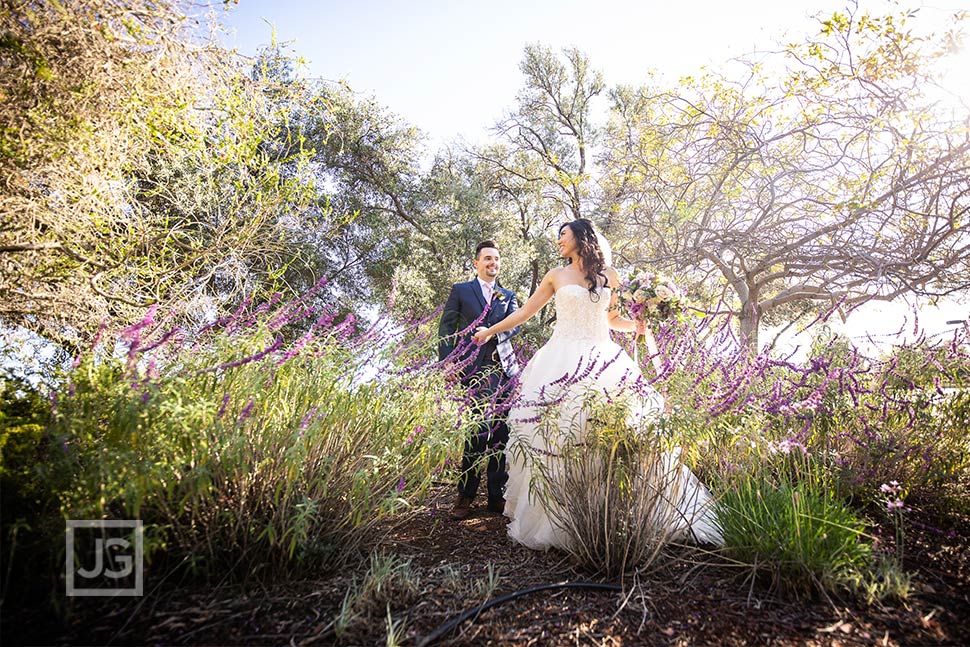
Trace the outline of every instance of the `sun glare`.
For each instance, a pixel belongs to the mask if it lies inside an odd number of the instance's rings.
[[[966,117],[970,112],[970,13],[959,27],[957,21],[957,13],[948,11],[939,32],[952,32],[950,50],[937,62],[938,88],[929,93],[934,99],[938,99],[942,108],[953,111],[955,118]]]

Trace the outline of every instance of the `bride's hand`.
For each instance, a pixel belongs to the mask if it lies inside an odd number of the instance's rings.
[[[490,339],[491,335],[485,335],[487,329],[484,327],[479,327],[476,331],[472,338],[472,339],[476,344],[481,345],[485,343]]]
[[[643,320],[637,319],[634,321],[635,325],[635,331],[638,336],[644,336],[646,332],[647,328],[647,323]]]

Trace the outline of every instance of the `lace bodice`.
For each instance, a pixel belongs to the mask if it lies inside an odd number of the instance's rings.
[[[610,340],[607,314],[610,302],[610,290],[606,287],[598,288],[599,300],[593,300],[589,291],[584,285],[568,284],[559,288],[555,294],[557,318],[552,339],[574,339],[595,341],[597,342]]]

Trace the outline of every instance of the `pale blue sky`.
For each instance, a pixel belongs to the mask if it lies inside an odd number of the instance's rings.
[[[223,41],[249,55],[271,40],[271,23],[280,42],[291,42],[292,50],[308,60],[306,76],[346,80],[354,90],[369,95],[430,135],[434,146],[461,135],[474,142],[510,108],[523,81],[518,66],[525,44],[538,42],[557,49],[574,44],[586,53],[609,85],[640,82],[651,68],[672,80],[697,71],[702,64],[716,67],[732,57],[749,52],[775,48],[780,41],[799,40],[818,29],[811,15],[844,7],[847,0],[741,0],[726,1],[588,0],[491,0],[485,3],[465,0],[359,1],[242,0],[219,16],[230,32]],[[903,6],[928,5],[921,11],[927,22],[938,23],[958,8],[970,8],[970,0],[916,0]],[[891,6],[884,0],[860,0],[860,5],[874,10]]]

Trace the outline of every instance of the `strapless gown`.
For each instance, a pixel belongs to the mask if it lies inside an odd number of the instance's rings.
[[[518,394],[508,416],[510,439],[506,450],[509,475],[504,513],[509,519],[508,534],[514,541],[534,549],[544,550],[550,547],[568,548],[569,536],[551,517],[546,507],[551,504],[538,495],[535,481],[540,473],[551,474],[544,466],[564,443],[578,442],[585,424],[583,403],[591,396],[612,399],[625,398],[631,405],[631,422],[640,424],[663,413],[663,397],[645,383],[637,363],[611,338],[607,317],[610,299],[610,288],[601,288],[595,301],[587,287],[573,284],[560,287],[555,294],[557,321],[551,338],[531,359],[521,374]],[[676,502],[676,512],[664,516],[672,537],[720,545],[724,542],[715,520],[710,493],[687,468],[680,465],[675,453],[667,452],[664,459],[678,474],[669,482],[677,491],[669,497]],[[549,406],[555,407],[555,419],[549,420]]]

